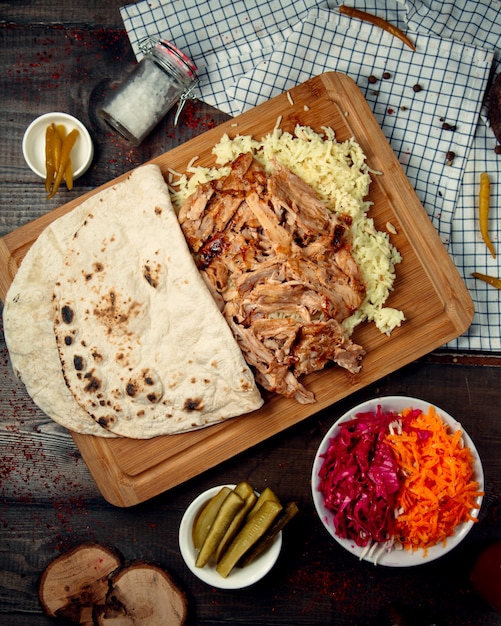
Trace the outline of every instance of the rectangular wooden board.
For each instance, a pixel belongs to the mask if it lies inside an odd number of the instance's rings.
[[[370,187],[371,215],[380,231],[390,222],[398,233],[390,237],[403,256],[403,262],[397,266],[397,279],[388,304],[404,311],[407,320],[389,336],[382,334],[371,324],[364,324],[356,329],[353,339],[364,346],[366,352],[361,373],[353,375],[338,367],[331,367],[307,377],[304,384],[316,394],[316,404],[300,405],[292,400],[268,394],[264,406],[258,411],[197,431],[147,440],[113,439],[73,434],[73,438],[104,498],[116,506],[126,507],[142,502],[197,475],[296,423],[452,340],[467,330],[473,318],[473,305],[468,292],[430,220],[356,84],[347,75],[329,72],[291,89],[292,104],[285,93],[214,129],[154,159],[167,177],[169,168],[182,173],[194,156],[198,156],[197,165],[214,165],[213,147],[225,132],[230,136],[251,134],[257,139],[272,131],[279,119],[282,130],[293,132],[296,124],[307,125],[320,132],[324,126],[332,127],[339,142],[353,137],[361,145],[371,169],[377,172]],[[14,231],[0,240],[0,296],[4,299],[7,290],[26,252],[42,230],[53,220],[77,206],[91,194],[87,194]],[[123,176],[97,189],[92,194],[120,180]]]

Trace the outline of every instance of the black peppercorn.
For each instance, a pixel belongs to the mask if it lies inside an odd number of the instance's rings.
[[[391,76],[392,75],[388,72],[384,72],[382,76],[383,76],[383,79],[389,79]]]
[[[377,78],[373,75],[372,75],[368,77],[368,82],[371,84],[375,84],[377,82]]]
[[[415,92],[419,92],[423,89],[422,88],[419,84],[415,84],[413,87],[413,91]]]

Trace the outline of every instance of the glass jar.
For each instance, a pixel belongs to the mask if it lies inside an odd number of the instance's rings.
[[[143,47],[144,56],[128,77],[105,101],[99,112],[100,116],[113,128],[130,141],[133,145],[138,146],[182,96],[193,84],[196,78],[197,69],[193,62],[172,44],[163,40],[150,43],[150,48]]]

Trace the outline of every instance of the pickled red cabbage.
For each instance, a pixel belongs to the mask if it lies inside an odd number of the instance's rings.
[[[337,536],[352,540],[359,546],[363,547],[373,542],[384,542],[391,539],[395,524],[396,499],[400,487],[399,467],[390,447],[385,440],[390,424],[400,418],[396,413],[383,412],[379,405],[376,412],[358,413],[355,418],[341,424],[339,432],[330,440],[319,474],[320,480],[319,489],[322,494],[325,507],[332,512],[334,525]]]

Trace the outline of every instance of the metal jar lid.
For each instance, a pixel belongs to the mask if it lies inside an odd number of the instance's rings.
[[[167,69],[182,73],[192,82],[196,77],[197,69],[195,64],[180,50],[175,45],[168,41],[161,39],[150,38],[140,43],[140,50],[145,54],[151,54]]]

